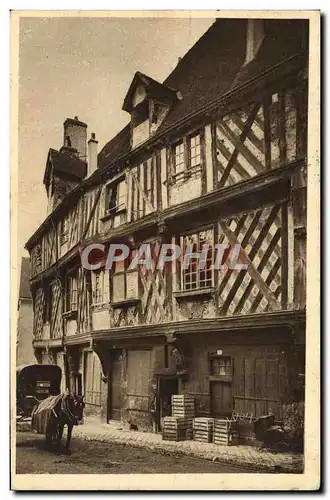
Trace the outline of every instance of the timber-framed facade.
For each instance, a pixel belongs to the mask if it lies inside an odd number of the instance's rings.
[[[304,395],[305,346],[306,245],[308,77],[308,22],[303,20],[257,20],[219,19],[181,60],[163,84],[137,71],[124,100],[123,108],[130,114],[130,123],[97,154],[97,142],[93,133],[87,145],[87,125],[76,118],[65,120],[63,148],[49,151],[44,180],[49,202],[48,216],[27,243],[32,265],[31,286],[34,304],[34,350],[40,362],[53,362],[61,366],[70,390],[84,393],[88,409],[107,421],[113,419],[128,422],[140,429],[160,430],[172,393],[194,394],[199,416],[229,415],[233,409],[251,412],[258,416],[272,412],[280,420],[284,401],[302,399]],[[183,248],[189,242],[197,252],[204,241],[210,244],[211,252],[215,244],[240,245],[240,259],[248,268],[237,272],[226,266],[219,271],[208,265],[202,272],[193,266],[184,271],[180,261],[173,261],[170,270],[139,266],[135,272],[120,263],[113,269],[85,270],[81,264],[81,251],[90,243],[108,244],[122,241],[135,250],[148,241],[156,251],[162,243],[174,243]]]

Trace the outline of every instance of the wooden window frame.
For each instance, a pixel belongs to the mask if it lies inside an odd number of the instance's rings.
[[[209,377],[210,381],[215,381],[232,382],[233,378],[233,360],[232,356],[225,355],[211,354],[209,356]],[[230,366],[230,373],[213,373],[212,364],[213,360],[221,360],[229,362]]]
[[[127,209],[127,189],[128,189],[125,177],[120,178],[110,182],[105,185],[105,195],[104,218],[114,218],[117,214],[125,212]],[[119,196],[120,191],[119,186],[122,183],[126,183],[126,189],[125,202],[120,203]],[[112,198],[112,194],[115,189],[115,193],[116,203],[113,207],[109,207],[110,201]]]
[[[201,291],[211,289],[213,289],[214,285],[214,278],[215,274],[214,269],[209,267],[213,264],[214,258],[214,226],[212,225],[210,226],[202,227],[192,231],[180,235],[180,245],[182,253],[180,278],[181,286],[181,292],[187,293]],[[196,249],[196,253],[201,253],[201,249],[205,242],[201,244],[200,241],[200,234],[204,232],[211,231],[212,235],[212,240],[210,246],[211,253],[211,257],[207,257],[208,265],[206,264],[204,269],[197,269],[198,261],[196,263],[196,272],[190,274],[196,274],[196,281],[190,281],[190,286],[192,283],[196,283],[196,288],[192,287],[188,288],[186,278],[189,273],[190,268],[192,264],[191,261],[188,269],[183,269],[184,243],[184,239],[190,236],[196,236],[198,244],[198,248]],[[205,273],[205,278],[201,280],[201,273]],[[208,272],[211,272],[211,277],[207,278],[206,276]],[[203,286],[200,286],[202,282]]]
[[[172,144],[171,150],[172,177],[174,180],[182,178],[185,179],[190,177],[194,173],[198,173],[202,171],[202,148],[203,132],[201,129],[197,129]],[[176,148],[181,145],[182,144],[184,150],[179,155],[183,155],[183,161],[176,165],[176,157],[179,156],[176,152]],[[192,156],[192,146],[191,141],[198,136],[199,140],[197,146],[193,146],[196,148],[197,147],[199,151],[197,155]],[[193,158],[199,158],[199,162],[194,165],[191,164]],[[183,169],[179,172],[177,172],[177,165],[183,165]]]
[[[74,269],[68,273],[65,283],[65,296],[64,305],[65,313],[73,313],[77,312],[78,308],[78,269]],[[75,288],[71,286],[75,281]],[[75,296],[75,300],[72,300],[72,296]]]
[[[124,269],[118,272],[115,271],[116,267],[112,268],[109,273],[109,277],[110,283],[109,282],[110,296],[110,302],[113,307],[124,305],[132,305],[140,301],[139,297],[133,298],[127,298],[127,276],[131,273],[135,273],[139,272],[136,269],[128,270],[129,264],[130,266],[131,260],[126,258],[124,261]],[[118,300],[114,301],[113,288],[113,280],[114,276],[121,276],[122,274],[124,277],[124,298],[118,301]],[[138,290],[137,295],[138,297]]]
[[[108,275],[107,270],[103,267],[92,272],[94,277],[95,278],[91,279],[92,285],[92,306],[95,307],[105,305],[109,303],[109,298],[108,294],[106,294],[107,287],[106,286],[106,280],[108,279]],[[96,291],[97,293],[96,286],[97,278],[98,276],[101,280],[100,285],[100,300],[96,301],[97,295]]]

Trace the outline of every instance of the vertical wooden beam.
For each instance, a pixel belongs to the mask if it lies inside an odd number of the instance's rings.
[[[162,209],[162,204],[163,200],[162,193],[162,151],[164,150],[159,151],[158,149],[154,157],[154,166],[155,174],[156,190],[157,202],[156,209],[159,211],[163,210]]]
[[[132,179],[129,171],[126,171],[126,175],[127,193],[127,222],[129,223],[131,222],[132,212]]]
[[[179,286],[178,273],[178,261],[176,260],[172,260],[172,270],[171,268],[172,276],[171,284],[172,290],[171,296],[172,298],[172,319],[174,322],[177,318],[177,303],[176,299],[173,295],[173,292],[178,290]],[[178,244],[177,243],[177,237],[173,234],[171,240],[172,245]]]
[[[287,206],[287,218],[288,250],[288,254],[287,258],[288,264],[288,299],[287,297],[288,304],[288,308],[292,308],[294,300],[294,230],[293,213],[293,209],[291,199]]]
[[[206,192],[209,192],[213,190],[213,179],[214,181],[213,172],[213,167],[212,144],[212,136],[211,125],[207,125],[204,130],[204,140],[205,148],[204,146],[205,161],[205,165],[206,187]]]
[[[282,226],[281,251],[281,303],[282,309],[286,309],[288,302],[288,253],[288,203],[286,202],[282,204],[281,212]]]
[[[190,165],[190,139],[186,136],[183,137],[184,153],[184,162],[185,172],[187,169]]]
[[[203,127],[200,132],[200,148],[201,168],[201,193],[202,195],[206,193],[207,191],[207,184],[206,165],[206,161],[205,140],[205,130]]]
[[[216,123],[211,124],[211,152],[212,162],[213,190],[219,189],[218,188],[218,178],[217,157],[217,150],[216,152],[217,144]]]
[[[218,268],[213,270],[214,287],[215,291],[214,295],[215,307],[215,315],[218,316],[220,315],[219,300],[219,272]],[[214,237],[213,242],[213,261],[214,263],[216,259],[215,250],[215,244],[218,244],[219,240],[219,224],[215,222],[213,233]]]
[[[171,199],[170,193],[172,182],[172,173],[173,175],[172,163],[173,159],[172,154],[172,147],[173,146],[169,145],[166,149],[166,179],[167,181],[166,186],[167,190],[166,195],[166,208],[170,206],[170,197]],[[164,202],[163,204],[163,205],[165,209]]]
[[[278,128],[279,140],[280,162],[281,165],[286,162],[286,144],[285,121],[285,95],[284,90],[281,90],[278,95]]]
[[[157,190],[157,180],[156,165],[157,167],[156,160],[156,156],[154,155],[153,154],[149,161],[149,171],[148,175],[150,175],[151,200],[151,205],[155,206],[154,207],[157,212],[158,201]]]
[[[265,166],[267,170],[271,169],[271,130],[270,115],[271,97],[266,97],[263,103],[264,125],[264,137],[265,159]]]

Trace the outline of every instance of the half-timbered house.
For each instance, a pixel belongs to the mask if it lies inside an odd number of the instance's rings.
[[[44,180],[48,198],[48,216],[27,243],[32,265],[31,287],[34,301],[34,350],[40,362],[53,362],[61,365],[70,389],[84,393],[88,410],[99,413],[103,420],[121,420],[135,425],[139,429],[160,429],[162,417],[167,414],[171,393],[193,394],[198,415],[228,415],[235,409],[260,415],[272,412],[280,419],[284,401],[303,398],[305,337],[307,128],[308,74],[308,22],[303,20],[218,19],[182,59],[163,83],[137,71],[122,103],[130,122],[98,152],[94,133],[87,143],[87,125],[76,118],[65,120],[63,145],[60,150],[49,149]],[[152,266],[140,265],[132,271],[126,261],[117,261],[111,271],[104,266],[92,272],[81,265],[81,252],[90,243],[108,244],[124,242],[134,251],[149,242],[155,257]],[[204,244],[210,245],[203,270],[192,260],[186,269],[179,258],[163,268],[156,266],[160,245],[173,242],[183,249],[189,244],[198,253]],[[233,269],[225,262],[221,270],[213,267],[215,244],[232,248],[239,243],[239,268]]]

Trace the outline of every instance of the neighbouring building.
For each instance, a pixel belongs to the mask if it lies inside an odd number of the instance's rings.
[[[19,286],[18,307],[17,335],[16,344],[16,366],[36,363],[33,346],[33,305],[30,287],[31,270],[30,259],[27,257],[22,257],[21,261],[20,282]]]
[[[39,362],[54,362],[62,367],[68,388],[85,394],[87,412],[99,414],[102,421],[123,420],[143,429],[160,430],[162,417],[169,412],[170,396],[178,392],[195,396],[198,416],[228,415],[234,409],[260,415],[272,412],[281,419],[283,402],[303,398],[305,342],[307,132],[308,68],[308,20],[274,20],[218,19],[182,59],[162,84],[137,71],[123,101],[123,109],[128,112],[129,123],[97,153],[97,141],[94,134],[87,138],[87,125],[76,117],[65,120],[63,145],[60,150],[49,149],[44,180],[48,201],[48,216],[26,244],[32,263],[31,286],[34,304],[34,349]],[[90,242],[107,245],[124,241],[133,252],[149,242],[156,257],[161,243],[175,243],[184,250],[189,244],[198,253],[205,243],[211,245],[202,270],[193,259],[186,269],[179,259],[162,269],[141,265],[135,270],[128,270],[129,261],[119,262],[110,271],[104,267],[92,272],[81,266],[81,252]],[[240,245],[239,262],[248,266],[239,272],[226,265],[218,271],[212,267],[215,244]]]

